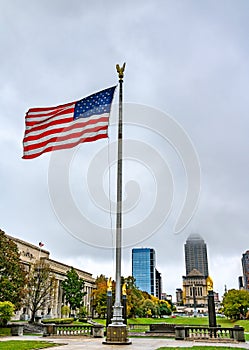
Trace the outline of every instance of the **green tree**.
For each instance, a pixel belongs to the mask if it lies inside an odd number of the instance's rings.
[[[163,300],[159,300],[158,302],[159,308],[159,314],[162,315],[171,315],[172,312],[170,303],[167,301]]]
[[[15,306],[11,302],[7,301],[3,302],[0,302],[0,325],[3,326],[7,324],[11,319],[11,318],[14,314]]]
[[[62,282],[62,287],[65,293],[65,298],[67,303],[69,303],[70,307],[74,311],[82,306],[83,306],[84,302],[83,298],[86,294],[86,292],[84,292],[84,285],[85,283],[83,279],[79,277],[76,271],[72,266],[71,269],[67,272],[67,276],[65,280],[63,281]]]
[[[4,232],[0,228],[0,301],[9,301],[15,305],[16,309],[20,309],[24,295],[25,276],[25,272],[23,266],[20,261],[20,255],[18,251],[18,248],[14,241],[8,238]]]
[[[222,305],[223,307],[223,311],[225,315],[226,316],[232,319],[240,319],[245,318],[249,307],[249,292],[246,290],[238,290],[232,289],[230,290],[224,294]]]
[[[28,277],[26,288],[26,304],[31,311],[31,316],[30,323],[34,322],[36,313],[50,304],[52,302],[55,285],[55,278],[51,272],[50,265],[42,259],[35,262],[35,264],[31,266]]]

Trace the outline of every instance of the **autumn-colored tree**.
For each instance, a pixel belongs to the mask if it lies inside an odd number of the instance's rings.
[[[245,318],[248,310],[249,308],[249,291],[245,290],[239,290],[231,289],[224,294],[223,301],[222,300],[223,311],[225,315],[226,316],[232,319],[238,319]]]
[[[151,295],[146,292],[139,290],[136,286],[135,279],[132,275],[125,278],[121,276],[121,285],[125,284],[126,286],[127,317],[147,317],[163,315],[167,315],[171,314],[172,310],[171,304],[167,301],[160,300],[156,297]],[[92,294],[92,305],[94,309],[99,315],[101,317],[105,317],[106,312],[107,308],[107,279],[104,275],[100,275],[96,280],[96,288]],[[115,300],[115,284],[113,281],[112,287],[113,303]]]
[[[99,317],[105,317],[106,312],[107,308],[107,278],[102,273],[101,275],[97,277],[95,283],[97,288],[93,290],[92,295],[92,306],[94,310],[98,313]]]
[[[172,313],[173,307],[174,309],[173,304],[169,301],[161,300],[155,296],[151,295],[146,292],[142,292],[144,297],[144,301],[141,308],[142,314],[145,317],[158,316],[165,315],[169,315]]]
[[[34,322],[37,311],[43,309],[45,306],[50,304],[53,298],[53,294],[55,286],[55,278],[51,272],[50,265],[42,259],[35,262],[35,264],[31,266],[26,287],[26,304],[31,311],[31,316],[30,323]]]
[[[143,315],[146,317],[151,317],[157,314],[157,304],[150,299],[146,299],[146,301],[145,299],[142,305],[143,311]]]
[[[127,303],[127,316],[130,317],[135,317],[137,316],[142,317],[143,313],[142,308],[142,306],[144,299],[143,293],[137,288],[135,283],[135,279],[133,276],[129,276],[126,278],[122,278],[122,283],[126,283]]]
[[[20,309],[24,295],[25,276],[25,272],[23,266],[20,261],[20,253],[18,252],[18,248],[14,241],[8,238],[4,232],[0,229],[0,302],[8,301],[14,304],[16,309]]]

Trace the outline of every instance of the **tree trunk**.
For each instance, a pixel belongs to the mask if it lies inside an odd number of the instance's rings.
[[[35,311],[36,310],[32,311],[31,316],[31,318],[29,322],[32,323],[36,322],[35,321]]]

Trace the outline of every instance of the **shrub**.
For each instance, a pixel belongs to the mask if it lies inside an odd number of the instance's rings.
[[[0,302],[0,325],[2,326],[7,325],[8,321],[10,321],[12,316],[14,315],[14,313],[15,305],[8,301],[3,301],[5,302]]]
[[[87,309],[86,306],[82,306],[79,308],[78,317],[80,320],[86,320],[87,313]]]
[[[61,307],[61,315],[64,317],[68,317],[68,316],[70,312],[70,307],[66,305],[65,305]]]
[[[48,323],[63,324],[69,324],[73,322],[74,320],[74,318],[56,318],[52,319],[44,319],[43,318],[42,323]]]

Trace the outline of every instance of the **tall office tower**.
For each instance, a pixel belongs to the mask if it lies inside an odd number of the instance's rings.
[[[187,239],[185,246],[184,245],[185,251],[186,276],[194,269],[198,270],[206,279],[209,275],[208,270],[207,249],[205,242],[199,234],[191,234]]]
[[[155,250],[151,248],[133,248],[132,251],[132,275],[136,281],[136,285],[140,290],[145,291],[152,295],[155,295]]]
[[[249,290],[249,250],[247,250],[242,256],[242,262],[243,278],[243,283],[244,289]]]
[[[161,274],[156,268],[155,271],[155,296],[161,300],[162,298],[162,281]]]

